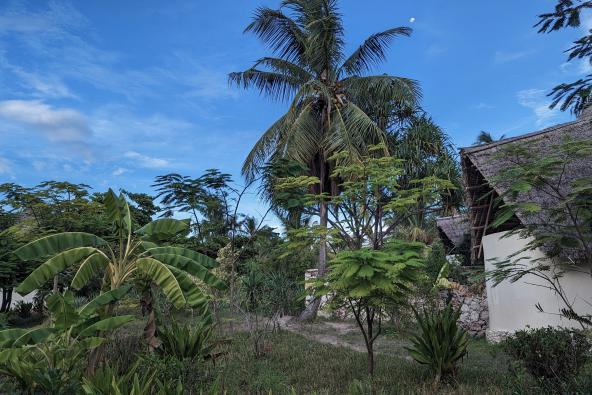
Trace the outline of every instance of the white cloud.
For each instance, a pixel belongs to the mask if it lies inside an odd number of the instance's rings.
[[[24,125],[44,134],[50,141],[57,142],[83,142],[92,136],[92,132],[85,117],[77,111],[69,108],[54,108],[40,101],[34,100],[30,101],[22,100],[6,100],[0,102],[0,116],[6,120]]]
[[[583,31],[584,34],[589,34],[589,32],[592,28],[592,13],[589,9],[584,9],[581,14],[580,17],[580,22],[581,22],[580,26]]]
[[[519,104],[527,108],[531,109],[536,117],[536,122],[537,126],[546,126],[550,124],[553,118],[555,118],[559,113],[559,108],[549,109],[550,101],[546,95],[546,91],[538,89],[527,89],[525,90],[519,91],[517,95]]]
[[[496,107],[483,102],[481,102],[476,105],[472,107],[473,109],[482,110],[492,109]]]
[[[152,157],[145,155],[139,153],[135,151],[127,151],[124,155],[126,158],[133,159],[136,163],[142,167],[151,168],[159,168],[166,167],[170,165],[169,161],[161,158]]]
[[[128,169],[121,167],[119,167],[114,170],[113,169],[112,175],[115,176],[119,176],[129,171],[128,170]]]
[[[416,19],[415,17],[411,17],[409,20],[410,23],[413,23],[417,20]]]
[[[505,63],[515,61],[523,58],[533,54],[536,50],[526,50],[524,51],[509,52],[503,51],[496,51],[494,59],[496,63]]]
[[[0,158],[0,174],[9,174],[11,171],[11,164],[9,160],[5,158],[1,157]]]
[[[31,164],[36,171],[42,171],[46,169],[47,165],[44,161],[34,160]]]

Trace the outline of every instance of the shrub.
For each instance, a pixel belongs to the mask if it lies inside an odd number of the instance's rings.
[[[428,366],[435,373],[434,386],[438,385],[440,379],[448,379],[452,377],[456,374],[457,366],[457,362],[467,354],[468,337],[467,332],[458,326],[457,322],[460,315],[460,310],[454,310],[449,303],[443,310],[424,310],[421,314],[414,310],[415,316],[420,328],[420,333],[411,338],[413,346],[407,349],[415,360],[419,363]]]
[[[148,370],[140,371],[137,364],[124,374],[117,374],[118,369],[105,365],[98,369],[92,377],[83,377],[82,389],[84,394],[93,395],[127,394],[134,395],[152,394],[157,395],[178,395],[183,394],[183,387],[181,381],[174,380],[163,382],[158,379],[154,370]]]
[[[13,309],[14,312],[19,318],[26,319],[30,318],[32,309],[33,309],[33,304],[22,301],[18,301],[15,305]]]
[[[179,325],[174,321],[168,326],[158,330],[158,337],[161,342],[161,348],[164,353],[175,357],[181,360],[188,358],[192,360],[200,360],[209,359],[215,357],[213,351],[218,344],[212,338],[212,331],[213,327],[210,319],[202,319],[190,327],[186,325]]]
[[[547,327],[545,328],[533,329],[518,331],[504,342],[504,348],[507,353],[533,376],[544,381],[559,382],[567,382],[574,378],[590,357],[590,349],[592,345],[587,337],[581,332],[569,329]]]

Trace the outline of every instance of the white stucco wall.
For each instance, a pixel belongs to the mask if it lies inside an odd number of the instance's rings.
[[[19,301],[23,301],[26,303],[33,303],[36,292],[32,292],[24,296],[22,296],[15,291],[13,291],[11,302],[11,308],[13,308]]]
[[[486,287],[489,311],[489,326],[488,337],[493,340],[505,334],[526,328],[527,325],[533,328],[548,326],[578,327],[577,322],[569,320],[555,314],[540,313],[535,306],[538,302],[547,313],[558,313],[564,306],[560,299],[553,291],[533,284],[545,285],[544,281],[529,274],[513,284],[508,279],[494,288],[491,280],[487,281]],[[575,301],[575,310],[579,313],[592,313],[592,292],[592,277],[588,266],[580,269],[588,274],[574,271],[567,272],[560,281],[570,299]],[[523,248],[528,243],[528,239],[523,239],[516,235],[502,238],[506,231],[485,236],[482,241],[486,272],[495,269],[494,262],[498,260],[504,260],[513,253]],[[540,250],[526,252],[513,258],[528,257],[532,259],[545,257]],[[521,260],[522,264],[530,264],[528,260]]]

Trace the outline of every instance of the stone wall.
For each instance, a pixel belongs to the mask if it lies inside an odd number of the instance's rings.
[[[489,314],[486,293],[484,287],[474,288],[459,284],[453,283],[453,287],[450,291],[452,295],[451,302],[455,308],[460,308],[461,312],[459,320],[460,326],[467,330],[471,336],[484,336],[487,330],[489,321]],[[442,292],[444,300],[448,297],[448,291]]]

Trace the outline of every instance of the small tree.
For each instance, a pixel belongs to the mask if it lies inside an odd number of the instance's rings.
[[[347,308],[352,312],[363,336],[368,355],[368,373],[372,376],[374,372],[374,343],[381,333],[385,307],[393,303],[398,304],[405,303],[407,295],[411,293],[412,284],[418,280],[423,264],[423,255],[424,245],[420,243],[414,243],[395,240],[391,242],[382,251],[372,250],[367,248],[339,253],[336,258],[331,261],[329,273],[315,283],[315,293],[318,298],[327,295],[331,295],[331,307],[336,308]]]

